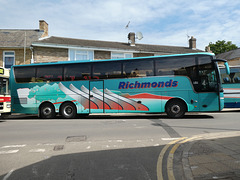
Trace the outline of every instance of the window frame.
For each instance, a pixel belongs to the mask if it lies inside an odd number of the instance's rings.
[[[6,68],[5,66],[6,65],[5,62],[5,58],[8,57],[13,57],[14,59],[13,60],[13,64],[11,65],[15,65],[15,51],[3,51],[3,67]],[[6,52],[10,52],[14,54],[12,55],[5,55]],[[11,68],[7,68],[8,69],[12,68],[10,67]]]
[[[133,58],[133,53],[125,52],[111,52],[111,59],[124,59]],[[114,54],[122,54],[122,56],[120,57],[114,56]],[[127,55],[131,55],[131,57],[126,57]]]
[[[68,51],[68,61],[77,61],[75,62],[79,61],[84,60],[82,61],[87,60],[94,60],[94,50],[83,49],[79,49],[69,48]],[[80,60],[75,57],[77,57],[77,53],[78,54],[84,53],[82,52],[87,52],[87,57],[86,59],[82,59]],[[75,59],[71,59],[71,54],[73,53],[71,53],[73,50],[74,58]],[[89,57],[91,57],[90,53],[92,53],[92,58]],[[81,53],[79,53],[80,51]]]

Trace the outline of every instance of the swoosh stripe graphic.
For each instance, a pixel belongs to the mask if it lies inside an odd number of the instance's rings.
[[[74,92],[65,87],[62,83],[59,83],[58,85],[61,90],[67,95],[68,95],[75,100],[76,100],[81,104],[85,107],[83,108],[87,108],[87,105],[89,108],[89,105],[88,99],[86,99],[80,96]],[[88,103],[86,103],[87,101]]]
[[[118,99],[110,96],[106,94],[104,94],[105,101],[110,105],[112,109],[125,110],[123,109],[127,110],[127,108],[122,105],[118,103],[119,101]],[[103,92],[99,91],[98,89],[94,87],[92,91],[93,92],[100,95],[101,96],[103,96]],[[127,103],[126,105],[128,105]],[[135,110],[134,108],[133,110]]]
[[[127,98],[124,98],[118,95],[113,93],[107,89],[104,90],[104,91],[106,95],[108,95],[110,98],[115,99],[116,99],[118,103],[122,106],[124,110],[136,110],[136,107],[130,103],[129,102]]]
[[[149,108],[146,106],[138,103],[132,100],[118,95],[114,93],[107,89],[106,88],[104,92],[111,96],[112,96],[118,99],[122,102],[126,102],[131,105],[136,109],[134,110],[149,111]]]
[[[111,107],[105,102],[104,102],[103,97],[104,96],[101,96],[91,91],[90,94],[93,95],[93,98],[90,99],[95,102],[99,107],[99,109],[111,109]],[[89,91],[86,87],[82,85],[81,88],[82,91],[86,93],[89,93]],[[103,106],[103,102],[104,104],[104,108]]]
[[[85,107],[83,108],[88,109],[91,107],[91,109],[99,109],[101,108],[97,105],[99,104],[97,104],[91,100],[90,101],[90,107],[89,106],[89,96],[88,94],[81,91],[74,86],[75,85],[70,84],[70,86],[69,86],[72,91],[74,91],[74,92],[82,97],[85,97],[83,98],[87,99],[87,103],[85,101],[83,105],[80,101],[80,103]],[[88,105],[86,104],[88,103]]]
[[[140,104],[135,101],[119,95],[114,93],[111,91],[107,89],[104,90],[104,94],[103,93],[103,92],[94,87],[90,93],[94,97],[89,100],[89,91],[85,86],[81,85],[81,90],[77,88],[72,84],[70,84],[69,89],[66,87],[61,83],[57,84],[61,90],[67,95],[68,95],[77,101],[86,109],[88,109],[91,107],[91,109],[101,109],[105,108],[105,109],[126,110],[127,110],[149,111],[148,107],[142,104]],[[159,96],[146,93],[145,93],[137,95],[129,96],[129,98],[141,98],[139,97],[150,99],[154,97],[159,99]],[[89,106],[89,101],[90,103],[90,107]],[[104,107],[103,105],[104,102]]]
[[[155,95],[147,93],[140,93],[142,94],[131,95],[127,96],[127,98],[134,99],[161,99],[168,100],[172,98],[172,97],[163,96]]]

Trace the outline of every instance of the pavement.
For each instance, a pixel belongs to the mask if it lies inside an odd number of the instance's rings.
[[[209,179],[217,180],[240,180],[240,131],[234,131],[232,132],[211,133],[192,137],[181,142],[179,149],[182,153],[181,158],[182,156],[183,177],[179,177],[180,174],[174,173],[175,179],[198,180],[211,180]]]

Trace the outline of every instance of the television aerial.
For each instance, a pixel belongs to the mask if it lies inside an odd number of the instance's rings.
[[[129,27],[130,21],[129,21],[127,25],[126,24],[125,29],[127,29]]]
[[[136,34],[136,38],[139,40],[140,40],[144,37],[143,36],[141,32],[137,32]]]

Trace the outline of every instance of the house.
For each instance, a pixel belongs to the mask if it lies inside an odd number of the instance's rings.
[[[77,39],[62,37],[48,36],[48,24],[43,20],[39,20],[39,29],[35,30],[0,30],[0,54],[2,53],[3,58],[0,65],[8,68],[12,65],[47,62],[62,61],[72,61],[94,59],[92,60],[101,59],[108,59],[125,58],[151,56],[169,54],[181,54],[186,53],[203,52],[200,50],[196,49],[196,38],[192,37],[189,40],[189,47],[173,46],[142,44],[135,42],[135,33],[130,32],[126,38],[126,42],[117,42],[93,40]]]
[[[44,28],[48,25],[47,24],[44,20],[40,20],[39,23],[39,29],[0,29],[0,55],[1,59],[0,64],[1,67],[10,68],[12,65],[17,64],[27,64],[31,63],[32,55],[32,42],[36,41],[40,39],[48,36],[48,31]]]
[[[231,66],[240,65],[240,48],[238,48],[224,53],[218,54],[216,57],[219,59],[224,59],[228,60],[229,65]]]
[[[34,55],[33,55],[35,62],[63,61],[72,60],[70,61],[93,59],[107,59],[126,58],[147,56],[151,56],[167,54],[178,54],[198,52],[203,52],[196,49],[196,39],[192,37],[190,40],[191,47],[167,46],[159,45],[139,44],[135,43],[135,33],[129,33],[129,42],[119,42],[103,41],[91,40],[77,39],[58,37],[53,36],[46,38],[42,39],[32,43],[32,46],[34,50]]]

